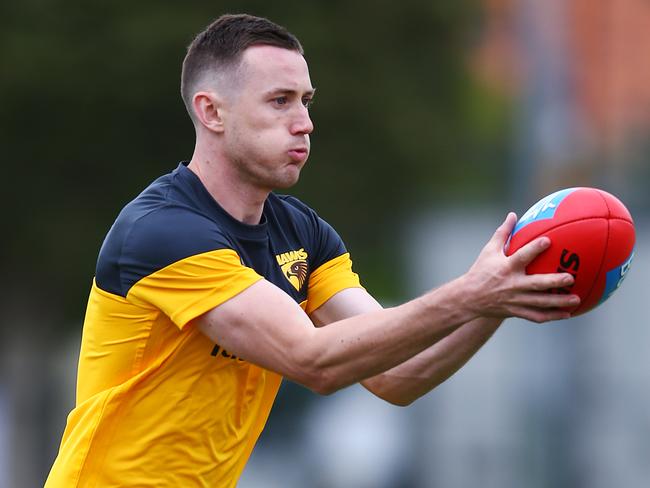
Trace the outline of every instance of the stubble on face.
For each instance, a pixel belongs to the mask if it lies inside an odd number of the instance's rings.
[[[252,186],[268,191],[290,188],[298,182],[301,170],[305,163],[294,162],[280,156],[274,156],[268,152],[258,149],[260,145],[250,139],[256,136],[244,135],[237,131],[235,126],[228,156],[233,169],[237,172],[241,180]]]
[[[309,134],[291,135],[282,116],[269,110],[266,101],[259,98],[267,82],[285,83],[281,69],[262,55],[260,50],[243,57],[228,83],[233,88],[226,98],[226,110],[228,118],[228,125],[224,134],[223,147],[226,160],[242,182],[269,191],[288,188],[296,184],[299,178],[300,172],[306,161],[294,161],[288,155],[286,146],[297,145],[309,146]],[[280,57],[282,63],[290,63],[290,68],[302,74],[301,83],[311,85],[305,65],[300,67],[300,62],[305,60],[299,54],[289,51],[288,60]]]

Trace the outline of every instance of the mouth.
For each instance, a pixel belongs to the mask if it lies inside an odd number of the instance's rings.
[[[289,148],[288,154],[291,159],[298,162],[301,162],[306,160],[309,154],[309,150],[305,147],[298,147],[290,149]]]

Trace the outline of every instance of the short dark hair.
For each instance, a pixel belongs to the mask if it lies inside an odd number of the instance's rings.
[[[285,28],[267,19],[245,14],[226,14],[219,17],[204,30],[196,36],[189,46],[182,65],[181,84],[181,95],[190,116],[194,118],[192,107],[192,99],[196,85],[205,71],[210,70],[217,72],[226,68],[233,68],[240,62],[244,51],[248,48],[255,45],[269,45],[296,51],[304,55],[303,49],[297,38]]]

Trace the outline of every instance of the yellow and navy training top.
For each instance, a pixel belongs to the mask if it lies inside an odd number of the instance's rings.
[[[69,416],[59,452],[46,483],[48,488],[97,487],[234,487],[266,421],[281,381],[280,375],[243,360],[214,344],[189,322],[263,278],[283,289],[309,314],[342,289],[361,286],[339,235],[312,210],[294,197],[269,194],[260,225],[247,225],[233,218],[222,209],[183,162],[175,171],[156,180],[122,210],[107,236],[100,251],[85,317],[78,370],[76,404]]]

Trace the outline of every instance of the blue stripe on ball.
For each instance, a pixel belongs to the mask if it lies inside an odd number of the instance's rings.
[[[555,212],[561,201],[578,188],[569,188],[558,191],[547,196],[540,200],[527,210],[525,214],[519,219],[511,235],[513,235],[530,223],[545,219],[550,219],[554,217]]]

